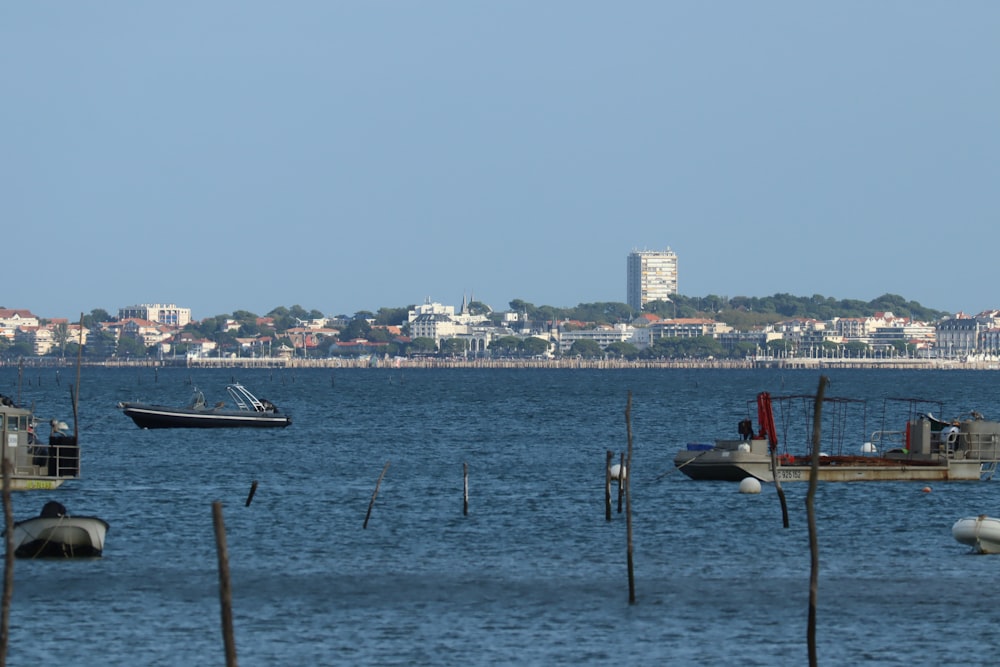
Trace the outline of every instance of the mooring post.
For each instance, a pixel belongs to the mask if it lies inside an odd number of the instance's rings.
[[[5,667],[9,635],[10,606],[13,592],[14,546],[13,539],[14,525],[13,512],[11,504],[11,489],[10,476],[12,463],[3,459],[2,468],[2,495],[5,523],[5,553],[4,576],[2,603],[2,618],[0,618],[0,667]]]
[[[807,641],[810,667],[817,666],[816,630],[819,568],[820,566],[815,511],[815,499],[818,477],[819,454],[821,445],[822,411],[825,389],[829,379],[821,374],[814,405],[812,443],[809,484],[805,501],[807,514],[809,541],[811,558],[807,631]]]
[[[213,504],[213,519],[217,548],[219,571],[219,583],[222,629],[224,641],[227,667],[237,667],[235,642],[233,629],[232,598],[226,538],[222,509],[222,504],[216,500]]]
[[[613,453],[611,450],[607,450],[606,454],[605,479],[605,495],[606,521],[610,522],[612,517],[611,500],[611,462],[613,457]]]
[[[633,476],[632,464],[633,440],[631,422],[631,413],[632,393],[629,389],[625,414],[627,430],[627,461],[628,469],[622,482],[625,486],[626,506],[627,565],[629,588],[629,603],[633,605],[636,601],[634,574],[632,513],[630,486]]]
[[[370,501],[364,522],[363,528],[366,529],[372,510],[375,500],[376,500],[381,482],[391,462],[387,461],[378,479]]]
[[[463,465],[463,515],[468,516],[469,500],[469,492],[468,469],[468,465],[466,461]]]
[[[623,506],[624,484],[624,479],[626,475],[625,453],[621,452],[617,481],[618,485],[618,514],[622,513]]]
[[[255,493],[258,485],[258,481],[254,480],[245,503],[245,507],[249,507],[251,503]]]

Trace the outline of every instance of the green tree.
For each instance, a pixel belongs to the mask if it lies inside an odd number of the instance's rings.
[[[65,356],[67,342],[69,341],[70,335],[69,327],[67,323],[63,322],[54,327],[53,334],[54,347],[58,351],[60,355]]]
[[[408,354],[415,355],[433,354],[437,352],[437,346],[435,341],[433,338],[425,337],[418,337],[411,340],[407,350]]]
[[[488,305],[479,301],[470,301],[468,305],[469,312],[474,315],[490,315],[493,311]]]
[[[84,316],[83,320],[85,328],[89,329],[93,329],[102,323],[116,320],[108,312],[102,309],[93,309],[89,314]]]
[[[622,341],[618,341],[610,344],[604,350],[608,355],[614,358],[622,358],[631,360],[639,357],[639,349],[634,345],[630,343]]]
[[[588,339],[580,339],[573,342],[568,353],[572,356],[578,356],[587,359],[603,357],[603,352],[600,347],[595,341]]]
[[[141,339],[130,336],[120,336],[115,354],[118,358],[143,358],[147,356],[148,351]]]
[[[409,313],[416,306],[396,308],[380,308],[374,318],[375,324],[386,326],[400,326],[408,321]]]
[[[533,357],[544,355],[549,351],[549,342],[541,338],[534,336],[525,337],[519,344],[520,352],[526,356]]]
[[[469,342],[465,339],[453,337],[444,339],[441,342],[441,346],[440,353],[444,356],[463,356],[469,348]]]
[[[367,340],[372,328],[365,317],[356,317],[351,320],[345,328],[339,335],[339,340],[343,342],[359,339],[363,339]]]
[[[490,341],[488,348],[494,356],[516,356],[520,348],[521,339],[515,336],[501,336]]]

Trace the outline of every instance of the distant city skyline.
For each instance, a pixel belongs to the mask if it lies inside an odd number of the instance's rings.
[[[319,310],[325,317],[352,316],[358,312],[367,311],[376,314],[380,308],[410,308],[426,303],[433,303],[454,307],[457,312],[463,301],[461,295],[457,300],[439,299],[426,297],[401,304],[381,304],[363,308],[350,312],[336,311],[328,311],[298,302],[276,304],[263,310],[257,310],[238,306],[224,311],[200,314],[189,308],[180,301],[154,305],[176,307],[193,321],[224,315],[230,315],[238,311],[248,311],[260,316],[266,316],[268,312],[278,308],[290,308],[298,305],[306,311]],[[37,317],[44,320],[65,319],[72,323],[77,320],[81,311],[85,316],[97,309],[105,310],[112,318],[120,317],[122,309],[132,311],[155,304],[152,300],[111,308],[101,306],[83,307],[72,314],[46,314],[30,306],[11,306],[0,302],[0,308],[15,310],[27,310]],[[498,313],[508,311],[510,301],[517,300],[524,301],[535,306],[549,306],[562,309],[572,309],[581,304],[602,303],[607,302],[628,304],[625,300],[614,299],[603,301],[582,299],[571,305],[556,305],[537,302],[519,297],[515,297],[499,306],[485,302],[477,297],[476,302],[485,303]],[[991,307],[981,308],[974,311],[934,307],[923,303],[904,294],[897,294],[908,302],[914,302],[926,308],[945,312],[953,316],[958,314],[973,315],[1000,309]],[[795,294],[787,290],[773,294],[750,297],[765,299],[780,294],[789,294],[794,297],[809,298],[816,295]],[[849,297],[843,297],[836,295],[819,295],[825,298],[832,298],[836,300],[856,300]],[[884,292],[869,299],[855,299],[866,303],[889,293]],[[679,294],[684,297],[695,298],[707,297],[711,295],[691,295]],[[748,295],[716,295],[730,298]],[[471,295],[465,294],[467,302]]]
[[[0,215],[14,251],[5,256],[3,303],[52,318],[146,302],[178,302],[200,318],[240,309],[259,313],[290,304],[335,314],[420,303],[424,296],[455,304],[464,292],[499,310],[515,299],[562,308],[585,302],[626,302],[621,259],[633,248],[672,248],[682,259],[681,294],[762,297],[783,293],[868,301],[889,292],[938,310],[978,312],[1000,303],[992,272],[1000,239],[996,190],[1000,144],[1000,3],[743,2],[679,3],[639,0],[623,7],[591,0],[489,3],[337,3],[303,0],[289,7],[260,1],[164,4],[109,0],[99,3],[9,3],[0,30],[0,79],[7,103],[1,106]]]

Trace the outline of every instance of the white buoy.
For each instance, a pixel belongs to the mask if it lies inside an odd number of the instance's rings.
[[[627,468],[623,470],[621,469],[624,467],[619,464],[613,464],[610,468],[610,473],[612,480],[618,480],[621,471],[621,478],[624,479],[627,477]]]
[[[865,442],[861,448],[861,453],[876,453],[877,449],[873,442]]]
[[[747,443],[741,443],[738,447],[738,451],[747,453],[751,451],[751,446]]]
[[[760,481],[753,477],[747,477],[740,482],[739,489],[739,493],[750,494],[757,494],[761,492],[761,486]]]

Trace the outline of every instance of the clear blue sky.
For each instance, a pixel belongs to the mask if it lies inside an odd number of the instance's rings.
[[[512,299],[560,307],[599,301],[625,301],[625,258],[632,249],[672,249],[679,255],[679,293],[689,296],[765,296],[782,293],[868,300],[889,292],[941,310],[974,312],[999,307],[1000,201],[1000,1],[681,2],[497,1],[410,2],[258,1],[136,2],[6,2],[0,13],[0,204],[5,240],[0,306],[30,309],[40,317],[68,317],[140,303],[174,303],[192,308],[194,318],[296,305],[334,315],[432,301],[458,306],[464,294],[504,310]]]

